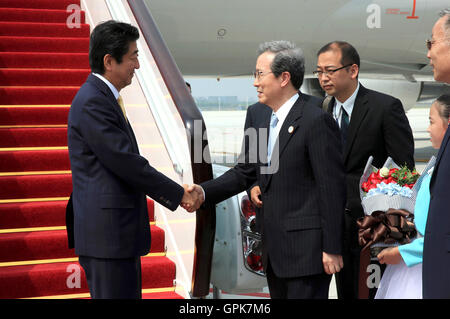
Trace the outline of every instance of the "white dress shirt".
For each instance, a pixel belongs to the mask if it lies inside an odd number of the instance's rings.
[[[299,93],[296,93],[278,109],[275,113],[278,119],[278,122],[273,131],[275,140],[276,140],[279,134],[281,128],[288,114],[299,97]]]
[[[107,80],[106,78],[101,75],[96,73],[91,73],[96,76],[104,82],[109,87],[113,94],[116,100],[119,98],[119,92],[112,83]]]
[[[341,123],[342,113],[342,108],[344,108],[348,115],[349,121],[351,120],[351,116],[354,106],[354,105],[360,86],[359,81],[357,87],[353,93],[346,101],[342,102],[341,102],[337,99],[335,99],[335,103],[333,109],[333,116],[334,118],[337,122],[340,127]]]

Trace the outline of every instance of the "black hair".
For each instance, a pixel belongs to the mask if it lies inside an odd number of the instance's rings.
[[[119,22],[112,20],[110,20],[97,25],[94,29],[90,37],[89,54],[89,61],[92,72],[103,75],[105,72],[104,63],[103,59],[106,54],[110,54],[119,64],[122,63],[123,56],[128,52],[130,43],[139,40],[139,32],[137,28],[127,23]]]
[[[323,53],[333,50],[335,50],[336,47],[340,49],[341,53],[341,59],[340,63],[344,66],[344,65],[353,64],[351,65],[356,64],[359,69],[360,65],[360,58],[358,53],[356,49],[350,44],[346,42],[342,41],[334,41],[325,45],[318,51],[317,56],[318,56]]]
[[[450,117],[450,94],[443,94],[436,99],[436,101],[439,105],[438,109],[439,115],[443,118],[446,123]]]

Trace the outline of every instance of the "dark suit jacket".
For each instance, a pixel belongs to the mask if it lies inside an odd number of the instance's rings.
[[[140,156],[137,143],[131,127],[127,122],[112,92],[102,80],[91,74],[79,90],[72,103],[68,120],[68,145],[72,172],[73,192],[67,210],[68,237],[74,236],[75,254],[101,258],[128,258],[148,254],[150,247],[150,229],[146,198],[146,194],[167,208],[174,210],[178,207],[184,192],[182,187],[153,168],[144,157]],[[73,204],[73,221],[69,210]],[[73,234],[70,233],[73,224]]]
[[[423,298],[450,298],[450,208],[449,184],[450,182],[450,129],[447,129],[437,157],[436,163],[430,183],[430,203],[425,235],[423,255]]]
[[[321,100],[301,93],[282,125],[276,144],[279,146],[279,158],[272,159],[272,166],[278,166],[278,172],[269,175],[260,174],[266,160],[260,158],[258,164],[240,163],[215,180],[206,182],[201,185],[204,189],[207,201],[216,203],[247,189],[257,180],[261,188],[263,205],[261,212],[263,226],[262,241],[265,267],[268,255],[275,274],[279,277],[290,278],[323,273],[322,252],[340,255],[342,248],[342,230],[345,199],[345,180],[342,161],[341,144],[338,126],[332,118],[318,107]],[[258,112],[256,107],[250,111],[257,129],[262,128],[268,130],[271,112]],[[267,145],[267,134],[258,135],[258,145]]]
[[[243,155],[247,157],[242,161],[240,157],[240,162],[245,163],[249,163],[251,159],[250,160],[249,152],[252,151],[257,156],[260,150],[256,142],[253,138],[254,133],[256,133],[258,128],[261,128],[261,125],[265,125],[264,121],[266,118],[271,116],[272,111],[270,107],[264,104],[258,102],[248,107],[244,127],[244,138],[241,152],[241,156]],[[262,217],[260,208],[255,207],[256,217],[256,230],[258,233],[262,233],[263,224],[261,221]],[[258,186],[258,181],[255,182],[247,191],[250,200],[251,199],[251,195],[250,191],[254,186]]]
[[[348,129],[347,142],[344,148],[344,161],[347,183],[347,207],[350,211],[351,216],[355,219],[364,215],[359,192],[359,181],[370,156],[374,158],[372,164],[376,167],[380,168],[389,156],[400,166],[407,164],[411,170],[414,166],[414,141],[411,129],[400,100],[388,95],[368,89],[360,85],[352,113]],[[333,97],[328,105],[328,112],[332,114],[335,99]]]

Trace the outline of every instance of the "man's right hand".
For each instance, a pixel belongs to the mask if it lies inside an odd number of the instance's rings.
[[[261,192],[260,188],[259,186],[255,186],[251,189],[250,193],[251,197],[251,200],[256,207],[261,208],[263,204],[263,203],[260,198]]]
[[[189,212],[193,212],[199,208],[203,203],[205,199],[203,190],[200,185],[194,184],[190,186],[186,185],[182,185],[185,190],[185,192],[182,201],[181,206]]]

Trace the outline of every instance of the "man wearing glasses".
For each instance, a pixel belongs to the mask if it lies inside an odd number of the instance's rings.
[[[248,111],[247,115],[252,117],[252,126],[259,132],[265,132],[269,134],[257,134],[257,140],[253,144],[265,149],[259,157],[257,163],[240,162],[234,167],[216,179],[192,186],[192,190],[201,193],[203,188],[206,202],[217,203],[244,190],[257,183],[260,187],[262,207],[258,216],[262,240],[263,262],[267,277],[271,298],[312,298],[323,299],[328,298],[329,286],[332,274],[339,272],[343,265],[341,256],[342,246],[343,216],[345,200],[345,177],[342,159],[340,135],[338,126],[328,114],[319,108],[322,100],[299,92],[304,76],[304,57],[302,51],[289,41],[274,41],[261,44],[257,59],[254,85],[257,91],[260,104]]]
[[[428,299],[433,298],[441,299],[450,297],[450,220],[449,184],[450,178],[450,130],[447,129],[439,151],[430,184],[430,191],[431,197],[427,222],[423,254],[423,297]],[[450,9],[445,9],[440,14],[440,18],[435,24],[432,30],[432,39],[427,41],[428,57],[434,73],[434,80],[450,84]]]
[[[342,136],[344,163],[346,172],[347,192],[345,223],[343,260],[345,265],[341,272],[336,275],[337,290],[339,299],[345,299],[368,298],[368,292],[366,284],[367,273],[359,274],[360,264],[360,248],[358,242],[358,231],[356,223],[357,218],[364,216],[359,193],[359,181],[369,157],[374,156],[373,165],[380,168],[389,156],[400,166],[407,164],[409,168],[414,168],[414,143],[412,131],[402,105],[401,101],[391,96],[367,89],[359,83],[358,79],[360,64],[360,58],[355,48],[347,42],[336,41],[327,44],[319,50],[318,55],[317,69],[313,72],[318,78],[321,86],[328,96],[333,97],[328,103],[324,101],[324,107],[334,118],[340,127]],[[360,290],[358,287],[360,275],[362,279]],[[370,290],[370,295],[375,294],[376,290]],[[364,259],[367,268],[368,260]]]

